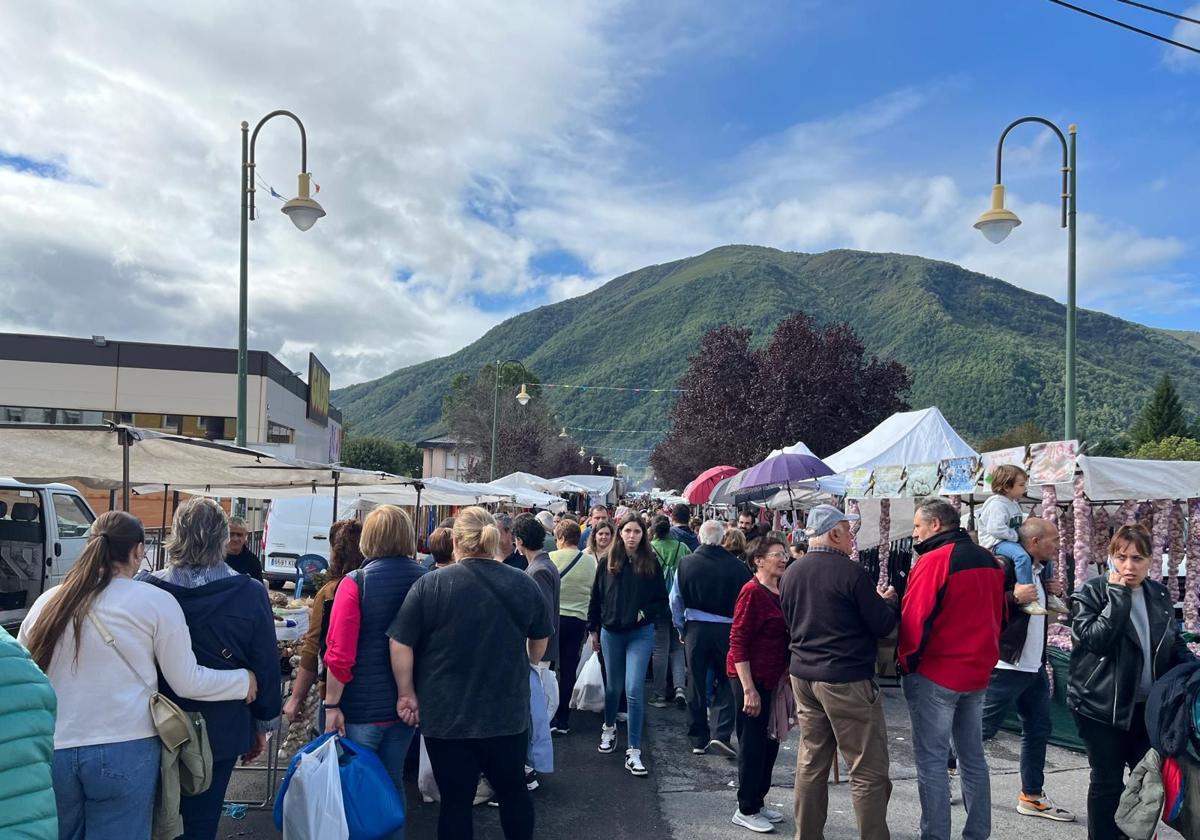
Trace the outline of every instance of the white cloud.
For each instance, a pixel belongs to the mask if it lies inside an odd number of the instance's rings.
[[[1195,53],[1172,45],[1166,45],[1164,49],[1163,60],[1167,67],[1177,72],[1193,72],[1200,69],[1200,54]],[[1174,40],[1200,49],[1200,30],[1195,23],[1180,21],[1174,26],[1170,37]],[[1194,4],[1179,14],[1195,19],[1200,19],[1200,4]]]
[[[966,193],[944,172],[901,172],[873,157],[891,129],[937,104],[940,88],[906,89],[755,141],[740,154],[686,181],[649,181],[631,166],[637,135],[624,116],[645,82],[695,51],[721,58],[801,25],[803,7],[779,2],[772,16],[737,3],[617,5],[584,0],[391,4],[380,0],[340,3],[79,4],[64,1],[0,6],[0,100],[5,106],[0,151],[63,164],[73,180],[48,180],[0,167],[0,328],[232,346],[236,339],[240,123],[279,107],[294,109],[309,130],[308,162],[329,215],[302,235],[278,212],[279,202],[259,190],[260,217],[250,228],[251,346],[270,350],[297,369],[311,348],[332,368],[336,387],[458,349],[504,317],[473,305],[474,296],[541,295],[547,302],[582,294],[619,273],[737,241],[810,251],[842,246],[943,257],[1061,298],[1065,243],[1054,207],[1009,198],[1026,222],[1001,248],[988,245],[970,225],[987,200],[988,171]],[[1080,218],[1080,300],[1121,310],[1121,292],[1130,277],[1170,298],[1188,279],[1160,275],[1183,246],[1085,215]],[[257,172],[285,196],[294,193],[299,149],[295,125],[279,118],[262,129]],[[1053,144],[1025,136],[1008,151],[1015,166],[1056,168]],[[555,248],[576,255],[586,271],[537,276],[530,259]]]

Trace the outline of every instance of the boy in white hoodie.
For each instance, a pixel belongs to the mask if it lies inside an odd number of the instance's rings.
[[[991,480],[992,496],[985,501],[977,518],[977,528],[980,544],[995,554],[1012,560],[1017,583],[1032,585],[1034,581],[1032,559],[1020,544],[1017,530],[1024,518],[1017,500],[1024,496],[1028,485],[1028,474],[1020,467],[1009,464],[997,466]],[[1035,600],[1021,608],[1030,615],[1042,615],[1052,612],[1066,614],[1070,611],[1057,596],[1047,593],[1045,609]],[[1048,567],[1047,573],[1053,573]]]

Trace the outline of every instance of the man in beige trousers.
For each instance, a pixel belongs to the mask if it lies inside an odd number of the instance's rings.
[[[839,750],[849,763],[850,784],[860,837],[864,840],[888,840],[887,808],[891,792],[886,728],[881,693],[874,677],[878,640],[893,632],[898,620],[898,601],[894,588],[878,588],[863,567],[849,558],[852,543],[849,523],[859,518],[829,505],[818,505],[809,514],[806,531],[810,539],[809,552],[789,566],[780,583],[782,607],[790,632],[790,672],[801,736],[795,779],[795,838],[821,840],[827,816],[829,772]]]

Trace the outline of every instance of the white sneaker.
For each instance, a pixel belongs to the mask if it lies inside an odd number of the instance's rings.
[[[1047,601],[1046,608],[1049,613],[1057,613],[1061,615],[1069,615],[1071,608],[1057,596],[1051,594],[1047,594]]]
[[[626,752],[625,768],[633,775],[639,777],[648,775],[648,771],[642,762],[640,749],[629,748]]]
[[[1040,606],[1035,600],[1023,606],[1022,611],[1030,615],[1047,615],[1048,611]]]
[[[774,825],[761,814],[745,815],[738,809],[733,816],[732,823],[758,833],[769,833],[774,832]]]
[[[494,791],[485,777],[481,777],[477,787],[473,802],[475,806],[481,805],[489,801],[494,795]]]
[[[773,824],[783,823],[785,817],[783,813],[764,806],[765,807],[760,808],[759,814]]]
[[[598,748],[598,752],[607,754],[615,751],[617,733],[615,723],[611,728],[607,725],[602,725],[602,731],[600,743]]]

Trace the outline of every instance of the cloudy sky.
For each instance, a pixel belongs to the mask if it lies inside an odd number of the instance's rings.
[[[299,371],[311,349],[330,366],[336,388],[460,348],[514,312],[585,292],[620,273],[736,242],[812,252],[844,247],[918,254],[952,261],[1063,299],[1066,234],[1057,227],[1059,146],[1047,132],[1027,126],[1011,134],[1004,159],[1010,204],[1026,222],[1001,247],[988,244],[970,225],[987,204],[997,135],[1012,118],[1031,113],[1080,126],[1080,303],[1153,325],[1193,329],[1200,325],[1200,268],[1195,227],[1200,148],[1200,58],[1042,2],[992,3],[811,0],[624,3],[546,2],[149,2],[96,1],[0,4],[0,330],[231,346],[236,344],[240,126],[280,107],[296,111],[309,130],[308,162],[329,215],[305,234],[295,230],[263,187],[250,237],[251,347],[272,351]],[[300,164],[297,129],[282,118],[264,127],[256,153],[262,182],[291,198]],[[1200,43],[1200,28],[1095,0],[1079,0],[1161,32]]]

